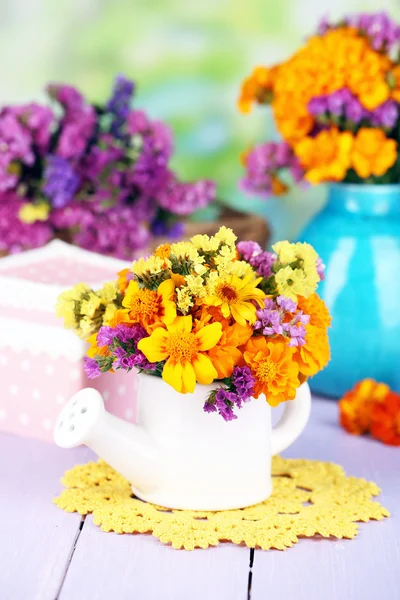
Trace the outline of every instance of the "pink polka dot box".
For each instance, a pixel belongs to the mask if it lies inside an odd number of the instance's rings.
[[[54,308],[58,295],[79,281],[99,287],[106,281],[114,279],[118,271],[128,266],[125,262],[86,251],[55,239],[45,247],[0,259],[0,431],[51,441],[53,425],[62,405],[75,393],[84,387],[95,387],[101,391],[109,411],[129,421],[135,421],[135,377],[122,371],[110,377],[101,377],[95,380],[88,380],[83,370],[83,360],[87,344],[77,338],[73,332],[64,329],[62,320],[56,318]]]

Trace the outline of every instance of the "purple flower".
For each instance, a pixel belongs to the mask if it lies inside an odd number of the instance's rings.
[[[324,280],[325,276],[325,264],[323,263],[321,258],[319,257],[317,260],[317,272],[321,281]]]
[[[293,313],[296,311],[297,307],[296,303],[292,300],[282,295],[281,295],[276,298],[276,302],[278,305],[282,310],[282,311],[287,312]]]
[[[252,241],[242,241],[237,243],[237,249],[242,256],[244,260],[248,262],[254,257],[258,255],[262,252],[261,246],[257,243]]]
[[[70,85],[51,83],[46,88],[49,95],[57,101],[68,112],[73,112],[81,110],[84,103],[84,98],[77,89]]]
[[[237,400],[237,396],[232,392],[227,391],[223,388],[219,388],[215,396],[215,404],[219,414],[227,421],[236,419],[238,417],[233,413],[233,408],[235,405]]]
[[[280,296],[275,299],[270,298],[266,298],[264,302],[264,308],[256,310],[257,320],[254,326],[255,331],[261,330],[262,334],[266,336],[282,335],[289,338],[289,346],[302,346],[305,342],[306,331],[304,326],[309,322],[310,316],[304,314],[303,311],[297,309],[297,304],[290,299],[283,296]]]
[[[123,139],[126,135],[122,130],[126,122],[127,117],[129,113],[130,105],[134,90],[134,83],[120,74],[115,80],[112,95],[106,106],[106,108],[113,116],[111,127],[111,133],[117,138]]]
[[[372,114],[371,120],[373,125],[378,127],[382,127],[389,130],[393,129],[397,122],[399,117],[399,107],[397,103],[392,100],[388,100],[377,108]]]
[[[61,208],[70,203],[78,189],[80,182],[79,178],[68,161],[59,156],[54,156],[50,155],[47,160],[47,165],[44,174],[44,181],[43,190],[55,208]]]
[[[238,396],[241,401],[246,402],[250,399],[254,391],[254,379],[252,375],[249,367],[240,367],[236,366],[233,372],[232,379]]]
[[[329,113],[330,113],[336,116],[342,116],[345,107],[347,103],[351,100],[352,96],[351,92],[347,88],[343,88],[327,96],[327,106]]]
[[[347,119],[355,124],[359,123],[368,116],[368,112],[361,104],[357,98],[353,97],[348,101],[345,107],[345,115]]]
[[[327,98],[324,96],[320,96],[311,99],[308,104],[308,110],[310,114],[317,117],[323,115],[326,111],[327,113],[328,107]]]
[[[217,408],[215,404],[212,403],[207,401],[204,405],[203,408],[204,411],[208,413],[215,412],[217,412]]]
[[[0,251],[5,251],[11,253],[15,253],[28,249],[40,247],[47,243],[53,236],[51,225],[47,222],[38,221],[32,224],[27,224],[20,221],[18,214],[23,203],[20,198],[13,192],[0,192]]]
[[[158,200],[161,207],[177,215],[188,215],[206,206],[215,199],[216,190],[215,183],[209,180],[201,180],[190,183],[185,183],[179,182],[170,172],[168,182],[163,190],[159,195]]]
[[[136,345],[143,338],[148,336],[146,330],[139,324],[135,324],[131,327],[120,322],[114,330],[114,334],[120,343],[127,343],[133,341]]]
[[[84,358],[84,369],[88,378],[92,379],[98,377],[101,373],[99,366],[97,362],[94,358],[90,358],[86,355]]]
[[[116,330],[114,328],[107,326],[102,326],[99,330],[96,337],[97,343],[99,347],[110,346],[112,343],[116,334]]]
[[[286,142],[268,142],[254,147],[247,155],[245,161],[246,172],[244,177],[239,184],[241,189],[252,194],[257,194],[263,197],[269,197],[273,192],[274,186],[274,182],[281,171],[286,170],[290,172],[294,165],[298,165],[298,160],[294,155],[292,150]]]
[[[125,370],[131,370],[135,365],[134,359],[136,355],[132,354],[128,354],[126,350],[122,347],[118,347],[113,350],[113,355],[116,359],[112,365],[116,368],[121,368]]]

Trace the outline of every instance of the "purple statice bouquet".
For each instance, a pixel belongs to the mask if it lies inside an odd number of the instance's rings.
[[[258,66],[243,83],[238,107],[244,112],[249,112],[254,103],[270,105],[281,142],[266,141],[253,148],[244,155],[245,174],[241,181],[241,187],[247,192],[262,196],[285,194],[291,181],[315,184],[326,182],[340,182],[362,184],[400,183],[400,26],[384,12],[368,14],[361,13],[333,22],[323,19],[317,30],[289,59],[270,67]]]
[[[46,88],[52,104],[48,106],[32,103],[19,106],[5,106],[0,112],[0,252],[14,252],[43,245],[54,237],[60,237],[89,250],[130,260],[137,252],[147,248],[154,236],[180,237],[182,218],[205,206],[215,198],[215,184],[208,180],[181,182],[169,164],[174,150],[170,128],[162,122],[150,120],[144,111],[131,108],[135,87],[132,81],[118,75],[115,81],[111,96],[106,103],[99,105],[89,103],[77,89],[69,85],[51,84]]]

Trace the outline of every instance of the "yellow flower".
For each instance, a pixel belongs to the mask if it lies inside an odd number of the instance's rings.
[[[117,283],[115,282],[106,282],[103,286],[97,293],[100,298],[102,303],[106,304],[106,305],[112,302],[116,298],[117,294]]]
[[[173,255],[179,260],[188,260],[194,263],[200,263],[204,262],[204,258],[199,256],[198,251],[194,245],[189,242],[179,242],[173,243],[170,247],[170,256]]]
[[[198,250],[208,253],[211,252],[216,252],[219,248],[220,244],[220,240],[214,236],[210,237],[207,235],[201,235],[199,234],[192,237],[191,241]]]
[[[207,293],[207,289],[203,278],[199,275],[188,275],[185,279],[187,288],[192,296],[196,296],[199,298],[205,297]]]
[[[129,318],[131,323],[139,323],[149,332],[161,324],[169,324],[176,318],[176,306],[174,300],[175,290],[175,286],[172,279],[167,279],[160,284],[157,290],[153,291],[145,288],[140,288],[138,282],[134,280],[130,281],[124,298],[122,302],[124,308],[128,309]]]
[[[215,264],[220,272],[226,272],[226,270],[230,268],[237,255],[235,246],[231,247],[227,245],[223,245],[219,250],[217,254],[214,259]]]
[[[219,240],[220,240],[220,242],[229,246],[235,249],[235,245],[237,238],[238,237],[234,234],[233,230],[224,226],[221,226],[217,233],[215,234],[215,238]]]
[[[397,158],[397,141],[387,138],[382,130],[371,128],[361,128],[356,135],[355,141],[351,156],[352,165],[360,178],[367,178],[371,176],[383,176],[387,171],[395,162]]]
[[[158,362],[167,360],[163,368],[162,379],[180,393],[193,393],[197,382],[201,384],[210,384],[217,376],[217,372],[210,359],[205,353],[216,345],[222,334],[222,328],[220,323],[215,323],[206,326],[196,333],[192,332],[192,315],[181,317],[177,317],[173,323],[167,325],[167,329],[159,327],[147,338],[140,340],[138,347],[150,362]]]
[[[278,292],[279,295],[283,295],[295,301],[297,300],[297,295],[303,296],[307,296],[306,291],[306,275],[302,269],[293,269],[289,266],[280,269],[275,275],[275,280]]]
[[[213,283],[210,295],[203,300],[206,305],[219,307],[223,316],[227,319],[231,314],[235,321],[244,326],[248,321],[251,325],[256,319],[256,307],[253,301],[261,307],[264,303],[265,293],[256,287],[263,278],[254,279],[253,275],[251,274],[242,279],[234,275],[228,275],[224,278],[221,274],[216,283]]]
[[[48,204],[43,203],[35,205],[36,204],[27,203],[22,206],[19,211],[19,219],[24,223],[28,224],[32,224],[38,221],[46,221],[50,212],[50,208]]]
[[[254,270],[248,262],[241,260],[236,260],[226,266],[226,271],[227,273],[235,275],[240,278],[243,278],[251,275],[254,279],[257,276]]]
[[[292,243],[288,241],[282,241],[275,243],[272,247],[273,251],[277,254],[278,258],[281,263],[287,263],[289,264],[295,261],[297,257],[296,252],[296,244]]]
[[[157,247],[154,253],[156,257],[157,256],[163,259],[171,257],[170,256],[170,244],[166,243]]]
[[[171,262],[169,258],[150,255],[149,257],[140,259],[134,262],[132,266],[132,271],[140,282],[145,284],[147,288],[154,290],[158,288],[159,284],[170,277]]]
[[[118,310],[118,306],[113,303],[109,303],[106,307],[106,309],[103,318],[103,324],[106,325],[112,326],[111,323],[113,323],[115,319],[116,314]]]
[[[86,285],[82,283],[79,283],[72,288],[61,293],[58,297],[56,305],[56,316],[64,319],[64,326],[68,329],[72,328],[74,329],[78,327],[77,315],[75,311],[76,304],[81,301],[81,297],[85,294],[91,292],[90,288]]]
[[[180,312],[184,315],[186,315],[194,304],[192,294],[189,287],[183,287],[176,290],[177,294],[177,307]]]
[[[325,181],[342,181],[351,165],[350,156],[354,141],[353,135],[349,132],[340,132],[335,128],[330,129],[322,131],[314,137],[306,137],[296,144],[294,150],[297,157],[299,158],[301,166],[305,169],[305,179],[311,183],[316,184]]]
[[[97,310],[102,303],[99,297],[91,290],[87,299],[82,300],[81,307],[80,311],[82,315],[91,318],[93,318]]]

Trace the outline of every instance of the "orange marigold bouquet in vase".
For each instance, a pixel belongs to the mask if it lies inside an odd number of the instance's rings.
[[[252,398],[263,397],[272,406],[294,398],[301,383],[325,367],[329,359],[327,328],[330,324],[329,312],[315,291],[323,275],[323,266],[315,250],[306,243],[292,244],[286,241],[275,244],[271,252],[263,251],[256,242],[236,242],[236,237],[230,228],[221,227],[215,236],[196,235],[190,241],[161,245],[151,256],[139,260],[120,274],[107,303],[104,292],[98,293],[81,284],[59,296],[58,313],[64,317],[66,325],[92,342],[86,360],[86,371],[89,377],[96,377],[102,373],[119,369],[130,371],[135,367],[140,372],[160,377],[179,394],[192,394],[197,384],[214,385],[204,400],[204,411],[221,415],[227,421],[236,419],[238,410]]]
[[[390,311],[397,314],[400,309],[400,281],[397,274],[400,249],[400,161],[399,154],[400,120],[400,27],[384,13],[353,15],[333,24],[324,20],[314,35],[289,59],[272,67],[257,67],[243,85],[239,105],[244,112],[249,111],[253,103],[269,104],[282,141],[264,143],[250,150],[244,157],[246,173],[241,186],[248,192],[266,196],[286,193],[289,185],[288,172],[297,180],[312,184],[329,183],[328,203],[303,231],[299,240],[311,243],[327,266],[327,276],[319,291],[327,303],[334,323],[330,336],[332,358],[329,368],[312,380],[314,387],[319,393],[339,397],[363,378],[371,378],[384,382],[396,391],[400,392],[399,347],[400,322],[387,322],[387,297],[392,299]]]

